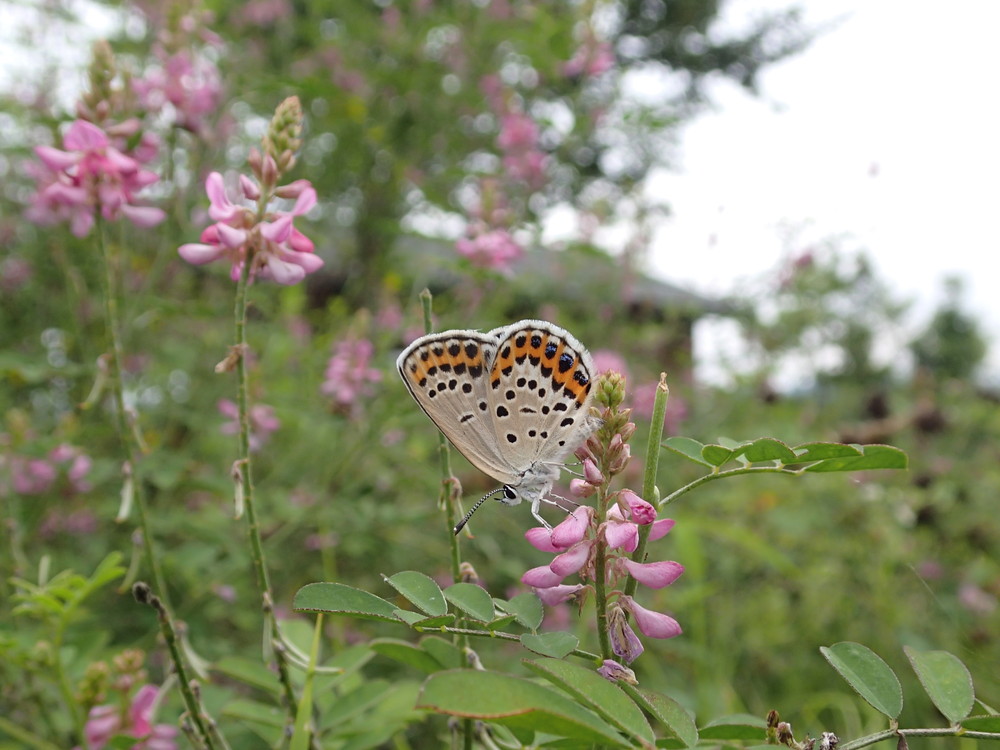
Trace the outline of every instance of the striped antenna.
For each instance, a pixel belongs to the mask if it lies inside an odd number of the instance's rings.
[[[485,495],[476,502],[465,515],[463,519],[454,527],[454,534],[457,535],[465,526],[471,517],[486,500],[498,494],[505,492],[508,489],[505,487],[501,487]]]

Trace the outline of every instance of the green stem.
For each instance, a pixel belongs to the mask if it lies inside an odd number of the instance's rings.
[[[718,479],[749,474],[773,473],[797,476],[805,472],[805,468],[793,470],[783,467],[747,467],[722,471],[716,470],[693,481],[675,491],[658,502],[660,507],[666,506],[685,494],[708,482]]]
[[[902,729],[889,729],[838,745],[838,750],[856,750],[886,740],[902,737],[947,737],[952,736],[964,738],[991,740],[1000,740],[1000,732],[967,731],[960,727],[945,727],[943,728]]]
[[[460,496],[456,496],[453,485],[454,480],[450,460],[450,452],[447,440],[439,430],[438,437],[438,448],[439,464],[442,478],[441,493],[439,500],[445,510],[445,516],[450,544],[450,559],[453,581],[460,582],[461,578],[461,555],[458,535],[453,531],[458,521],[457,506],[460,506]],[[432,308],[433,298],[431,293],[428,289],[424,289],[419,296],[422,308],[424,329],[426,334],[433,333]]]
[[[115,406],[115,425],[121,445],[127,469],[131,474],[133,496],[143,543],[144,558],[157,590],[161,592],[165,601],[169,602],[167,586],[154,547],[140,463],[141,456],[136,433],[129,425],[124,399],[123,371],[124,351],[121,334],[121,319],[118,300],[120,286],[117,265],[107,244],[105,236],[105,224],[98,215],[96,237],[103,260],[105,288],[104,292],[106,327],[111,346],[110,378]]]
[[[607,542],[601,538],[597,540],[594,563],[594,580],[596,623],[601,655],[601,660],[609,660],[614,657],[609,636],[606,574],[607,560]],[[609,487],[610,481],[606,478],[599,488],[596,515],[598,519],[606,518],[610,500]],[[602,459],[600,470],[605,477],[609,476],[606,460]]]
[[[159,598],[151,592],[147,584],[139,582],[133,586],[133,594],[137,601],[153,608],[157,613],[159,625],[175,669],[179,688],[189,717],[194,724],[205,746],[211,750],[217,748],[216,733],[209,731],[208,724],[212,722],[204,717],[202,708],[194,692],[180,649],[180,641],[167,608]]]
[[[641,497],[652,504],[656,488],[656,481],[665,414],[669,395],[665,373],[661,373],[655,395],[645,459],[644,474]],[[634,561],[642,563],[645,558],[645,550],[651,526],[647,524],[639,527],[639,537],[637,547],[630,558]],[[625,588],[625,595],[633,596],[639,583],[629,575]]]
[[[60,750],[59,746],[55,745],[23,728],[0,715],[0,732],[20,742],[24,748],[32,748],[35,750]]]
[[[288,663],[274,611],[274,603],[256,509],[250,452],[249,380],[247,366],[246,312],[250,275],[253,259],[253,253],[248,251],[237,286],[234,311],[235,331],[235,353],[237,376],[237,401],[239,416],[238,464],[240,468],[240,481],[255,576],[265,618],[265,628],[269,633],[270,643],[283,692],[289,722],[294,722],[294,714],[297,703],[288,668]]]

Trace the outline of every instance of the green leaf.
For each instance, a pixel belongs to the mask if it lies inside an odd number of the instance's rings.
[[[455,615],[449,613],[444,615],[432,617],[428,617],[421,613],[409,610],[396,609],[394,613],[399,620],[414,628],[429,629],[433,629],[453,624],[456,619]]]
[[[474,619],[483,622],[491,622],[495,617],[495,610],[492,597],[480,586],[470,583],[457,583],[444,589],[444,596],[452,604]]]
[[[926,692],[940,712],[954,725],[968,716],[972,709],[975,699],[972,677],[964,664],[956,657],[950,653],[942,650],[932,651],[922,651],[904,646],[904,651]]]
[[[544,614],[543,606],[537,595],[532,592],[524,592],[507,601],[498,599],[494,600],[496,606],[509,614],[513,614],[522,626],[532,631],[537,629],[541,624]]]
[[[437,659],[422,648],[402,640],[382,638],[371,641],[370,646],[373,651],[403,664],[420,670],[429,674],[444,669],[445,665],[441,664]]]
[[[734,714],[716,718],[709,722],[699,730],[700,739],[704,740],[709,739],[731,741],[760,741],[765,739],[767,726],[763,718],[748,714]]]
[[[796,458],[794,451],[786,444],[775,439],[766,437],[750,441],[741,445],[733,451],[735,457],[742,456],[750,463],[772,462],[777,461],[783,463],[795,462]]]
[[[589,669],[558,659],[545,659],[536,661],[524,660],[526,666],[566,691],[579,703],[593,711],[643,746],[651,746],[655,741],[655,736],[651,727],[640,709],[620,687],[604,678],[593,669]]]
[[[427,575],[416,571],[403,571],[385,579],[390,585],[415,606],[429,616],[438,617],[447,614],[447,605],[443,594],[437,583]]]
[[[734,451],[719,445],[709,444],[703,446],[701,454],[705,462],[716,467],[721,466],[733,458]]]
[[[991,715],[982,715],[969,717],[961,721],[961,726],[970,731],[976,731],[1000,733],[1000,714],[993,714]]]
[[[711,466],[712,464],[706,461],[702,454],[704,447],[702,443],[687,437],[674,436],[666,439],[662,444],[663,447],[679,455],[704,466]]]
[[[233,656],[228,656],[221,659],[211,666],[211,671],[220,673],[237,680],[247,685],[255,687],[275,696],[279,696],[281,687],[278,676],[259,660],[254,660]]]
[[[859,695],[877,710],[891,719],[897,719],[903,707],[902,691],[898,678],[887,664],[875,653],[863,645],[852,642],[842,642],[829,647],[821,647],[820,651],[831,665]]]
[[[623,683],[619,683],[619,687],[627,693],[638,706],[650,714],[677,737],[683,747],[693,747],[697,744],[699,737],[698,730],[694,720],[684,707],[668,696]]]
[[[516,620],[516,616],[512,614],[504,614],[490,621],[487,625],[488,629],[492,631],[500,630]]]
[[[436,673],[425,680],[416,707],[441,714],[492,721],[514,729],[528,730],[577,739],[587,742],[611,744],[616,747],[631,747],[612,727],[595,714],[574,702],[560,692],[526,679],[489,671],[460,669]]]
[[[908,461],[906,453],[899,449],[892,446],[882,445],[859,446],[863,452],[860,456],[827,459],[804,469],[810,472],[833,472],[884,469],[907,469]]]
[[[572,652],[579,644],[579,639],[569,633],[556,631],[540,634],[532,634],[528,633],[520,635],[520,642],[526,648],[540,655],[561,658]]]
[[[820,442],[799,445],[794,448],[796,455],[795,461],[788,462],[789,464],[806,463],[837,458],[847,458],[860,456],[864,453],[856,446],[838,443]]]
[[[463,664],[464,659],[461,649],[449,640],[436,636],[425,636],[419,641],[419,645],[431,655],[447,669],[460,668]]]
[[[368,592],[338,583],[328,582],[319,582],[306,585],[297,591],[293,599],[292,609],[299,612],[309,611],[336,614],[344,614],[360,618],[389,622],[399,622],[394,614],[397,608],[392,604]]]

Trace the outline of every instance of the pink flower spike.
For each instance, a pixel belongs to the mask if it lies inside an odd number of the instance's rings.
[[[638,582],[650,588],[657,589],[662,588],[674,582],[684,571],[683,565],[672,561],[664,561],[649,563],[638,563],[626,558],[622,558],[622,563],[630,575]]]
[[[671,638],[681,634],[682,630],[679,624],[672,617],[646,609],[637,604],[631,597],[623,596],[620,601],[630,610],[640,631],[646,636],[661,639]]]
[[[539,588],[544,589],[551,588],[560,584],[565,576],[561,576],[552,571],[548,566],[540,566],[529,570],[524,573],[521,578],[522,583],[533,588]]]
[[[561,551],[552,543],[552,530],[542,527],[534,527],[527,530],[524,535],[526,539],[532,546],[541,551],[546,552],[555,553]]]
[[[588,563],[596,540],[584,540],[572,546],[565,552],[555,557],[549,565],[550,570],[562,579],[580,570]]]
[[[651,526],[648,541],[654,541],[663,537],[674,527],[675,523],[674,519],[662,519],[655,521]]]
[[[546,588],[535,587],[535,592],[544,605],[554,606],[562,603],[572,598],[581,590],[586,587],[582,584],[576,584],[574,585],[558,585]]]
[[[559,550],[564,550],[583,540],[590,525],[594,512],[593,508],[586,506],[580,506],[568,515],[562,522],[552,529],[551,536],[551,544]]]
[[[646,525],[652,523],[656,517],[656,510],[651,504],[641,498],[631,490],[626,489],[621,492],[620,499],[626,503],[629,508],[631,520],[636,523],[642,525]]]

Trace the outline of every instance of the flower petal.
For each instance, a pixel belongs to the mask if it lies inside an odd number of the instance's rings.
[[[185,261],[197,265],[202,265],[213,261],[221,257],[225,254],[225,249],[216,245],[210,245],[198,243],[189,243],[179,247],[178,252]]]
[[[523,584],[536,588],[551,588],[562,583],[563,577],[555,573],[547,566],[540,566],[527,571],[522,575],[521,580]]]
[[[535,592],[544,605],[554,606],[564,602],[575,596],[580,591],[586,587],[582,584],[575,584],[573,585],[557,585],[549,587],[535,587]]]
[[[552,545],[558,549],[564,550],[583,540],[590,525],[594,509],[587,506],[581,506],[576,508],[560,523],[552,529],[551,538]]]
[[[663,537],[674,527],[675,523],[674,519],[662,519],[655,521],[651,526],[648,541],[654,541]]]
[[[621,599],[623,606],[627,606],[635,619],[636,625],[643,634],[649,637],[664,639],[674,637],[683,633],[679,623],[668,615],[651,611],[640,606],[631,597],[623,596]]]
[[[611,548],[620,548],[628,550],[630,549],[634,550],[638,539],[638,528],[636,524],[628,522],[616,522],[610,519],[604,526],[604,533],[605,539]]]
[[[672,561],[662,561],[650,563],[638,563],[626,558],[622,558],[622,563],[630,575],[641,584],[654,589],[662,588],[674,582],[684,571],[683,565]]]
[[[579,542],[571,547],[565,552],[555,557],[548,567],[562,578],[579,571],[585,566],[590,558],[595,541],[591,539]]]
[[[559,548],[554,546],[551,539],[551,530],[544,527],[534,527],[527,530],[524,535],[527,541],[534,547],[540,551],[553,553],[560,552]]]

